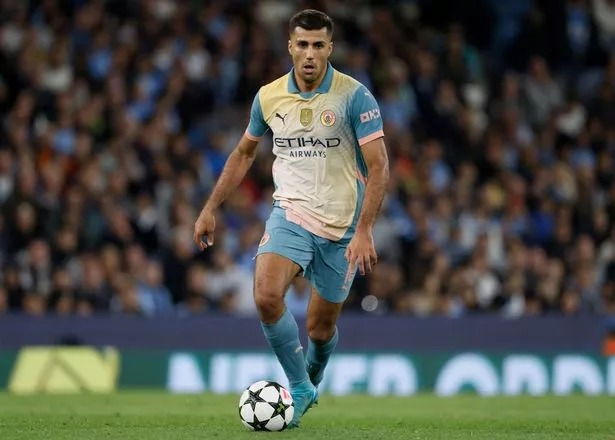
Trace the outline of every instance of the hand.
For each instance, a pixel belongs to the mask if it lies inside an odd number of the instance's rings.
[[[194,241],[202,251],[208,247],[213,246],[214,242],[215,218],[212,212],[207,209],[203,209],[200,214],[195,223],[194,230]]]
[[[351,240],[346,250],[345,256],[350,265],[353,266],[358,265],[361,276],[371,272],[373,267],[377,262],[377,256],[374,245],[371,231],[365,232],[357,231]]]

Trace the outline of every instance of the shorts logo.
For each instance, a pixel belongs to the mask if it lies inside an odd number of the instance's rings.
[[[330,127],[334,125],[336,121],[336,116],[334,112],[330,110],[324,110],[321,114],[320,116],[320,120],[323,126],[328,127]]]
[[[263,246],[269,241],[270,237],[269,233],[265,231],[259,243],[258,247],[262,247]]]
[[[343,284],[340,289],[346,291],[350,290],[356,274],[356,264],[349,264],[347,270]]]
[[[300,112],[300,123],[305,127],[311,124],[313,115],[312,109],[310,108],[302,108]]]

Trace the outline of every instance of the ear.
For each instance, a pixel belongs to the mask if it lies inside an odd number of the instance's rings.
[[[331,55],[333,50],[334,44],[335,43],[331,42],[329,43],[329,47],[328,56],[330,56]]]
[[[292,54],[291,50],[292,44],[292,42],[289,38],[288,43],[288,51],[291,56]]]

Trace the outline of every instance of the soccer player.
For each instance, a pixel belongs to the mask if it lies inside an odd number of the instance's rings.
[[[268,130],[272,131],[275,160],[272,171],[275,187],[273,208],[258,248],[255,267],[254,298],[265,336],[287,375],[295,406],[295,415],[290,426],[297,427],[301,417],[317,400],[317,389],[330,356],[338,343],[337,320],[357,270],[363,275],[370,272],[377,259],[373,241],[372,229],[384,196],[388,177],[388,161],[379,107],[373,96],[361,83],[334,69],[328,60],[332,52],[333,22],[325,13],[315,10],[303,10],[290,18],[288,49],[294,66],[289,73],[260,88],[253,102],[249,126],[228,159],[221,175],[195,223],[194,240],[202,250],[214,244],[215,211],[238,186],[253,163],[258,142]],[[299,274],[310,280],[312,291],[307,313],[308,348],[304,356],[295,319],[285,306],[284,296],[291,282]]]

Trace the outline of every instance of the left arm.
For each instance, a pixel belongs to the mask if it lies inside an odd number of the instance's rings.
[[[383,138],[379,138],[368,142],[361,147],[364,159],[368,169],[368,176],[364,196],[355,234],[351,240],[346,251],[346,257],[350,265],[358,265],[359,270],[362,275],[371,272],[372,266],[377,263],[377,255],[374,247],[372,230],[385,195],[389,176],[389,166],[387,153]]]
[[[364,86],[359,86],[350,100],[350,118],[355,135],[360,146],[364,161],[367,167],[367,182],[355,233],[346,250],[346,258],[353,271],[357,264],[361,275],[371,272],[372,265],[377,264],[377,255],[374,247],[372,230],[384,197],[389,177],[389,167],[386,147],[384,141],[383,125],[379,107],[374,97]]]
[[[387,151],[382,137],[371,141],[365,144],[361,147],[366,165],[368,169],[368,177],[361,209],[357,225],[357,234],[366,231],[371,232],[386,192],[386,188],[389,178],[389,168]]]

